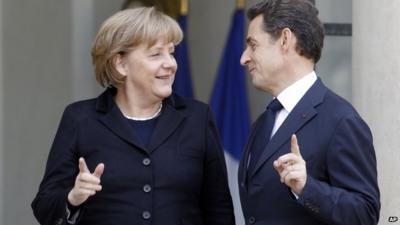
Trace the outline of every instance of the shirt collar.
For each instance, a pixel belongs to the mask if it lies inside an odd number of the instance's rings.
[[[312,71],[312,72],[308,74],[285,89],[277,96],[278,99],[283,106],[285,110],[286,110],[290,113],[296,105],[308,90],[314,83],[317,79],[317,77],[315,71]]]

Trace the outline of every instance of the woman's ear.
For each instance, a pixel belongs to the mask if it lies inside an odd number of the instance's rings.
[[[114,65],[116,70],[123,76],[127,76],[126,65],[124,57],[120,54],[117,54],[114,58]]]

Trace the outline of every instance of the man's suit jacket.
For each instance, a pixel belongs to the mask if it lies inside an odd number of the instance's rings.
[[[91,172],[100,163],[105,163],[105,169],[101,178],[102,190],[91,197],[81,206],[77,225],[136,225],[143,224],[166,225],[234,225],[234,219],[232,201],[228,187],[225,163],[222,149],[209,107],[202,103],[173,96],[164,100],[162,112],[158,120],[148,147],[143,145],[126,118],[122,114],[112,98],[116,90],[110,88],[98,98],[74,103],[67,107],[64,113],[49,155],[45,174],[37,195],[32,204],[33,211],[39,222],[44,225],[65,224],[67,195],[74,185],[75,178],[79,171],[78,166],[78,157],[84,157]]]
[[[319,78],[306,93],[295,107],[269,142],[258,160],[253,171],[248,171],[247,166],[250,152],[255,148],[260,147],[263,138],[260,137],[265,121],[265,113],[260,116],[253,126],[238,172],[240,196],[246,224],[269,225],[319,225],[323,224],[348,225],[369,225],[376,224],[379,218],[380,202],[380,197],[377,179],[376,160],[371,133],[367,125],[350,104],[325,87]],[[286,185],[280,182],[280,177],[273,167],[273,162],[282,155],[290,153],[290,139],[292,134],[296,134],[302,156],[306,162],[307,174],[307,180],[303,191],[297,200]]]

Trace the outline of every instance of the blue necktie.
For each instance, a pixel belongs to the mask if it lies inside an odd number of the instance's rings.
[[[276,98],[271,101],[267,107],[266,112],[266,119],[265,124],[261,130],[261,133],[257,135],[261,135],[260,140],[257,145],[261,145],[262,146],[258,146],[254,145],[252,146],[250,163],[248,168],[249,172],[253,170],[257,162],[263,151],[268,144],[269,140],[270,140],[272,131],[275,123],[276,113],[276,112],[280,111],[283,107],[282,105],[277,98]]]

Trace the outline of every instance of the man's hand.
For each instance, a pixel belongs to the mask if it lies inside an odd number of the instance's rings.
[[[281,182],[286,184],[295,194],[299,195],[301,194],[306,183],[307,177],[306,164],[300,153],[300,150],[297,141],[296,135],[294,133],[291,138],[291,153],[286,154],[278,158],[274,163],[274,167],[280,176]]]
[[[100,178],[104,171],[104,164],[102,163],[98,164],[93,173],[90,172],[86,164],[85,160],[81,157],[79,160],[79,173],[76,178],[74,188],[68,193],[68,200],[70,204],[74,206],[78,206],[85,202],[89,197],[95,195],[97,191],[99,191],[103,188],[100,184]]]

